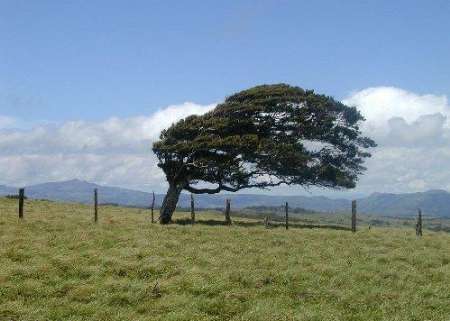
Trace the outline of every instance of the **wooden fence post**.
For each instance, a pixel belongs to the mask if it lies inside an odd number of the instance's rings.
[[[418,209],[418,214],[416,226],[416,236],[422,237],[422,213],[421,209]]]
[[[24,213],[24,196],[25,198],[24,192],[24,188],[20,188],[19,191],[19,218],[22,219],[23,219]]]
[[[352,203],[352,209],[351,224],[351,228],[352,232],[356,232],[356,221],[357,209],[357,205],[356,200],[353,200]]]
[[[151,222],[154,223],[154,214],[155,198],[155,194],[156,193],[152,192],[152,196],[151,211]]]
[[[289,207],[288,206],[288,202],[286,202],[285,205],[285,227],[287,231],[289,227],[289,220],[288,211]]]
[[[226,199],[225,217],[225,223],[229,225],[231,225],[231,219],[230,215],[231,201],[230,199]]]
[[[97,223],[98,221],[98,190],[96,189],[94,189],[94,222]]]
[[[191,208],[191,221],[193,225],[195,222],[195,208],[194,197],[192,193],[191,194],[191,204],[190,202]]]
[[[265,216],[264,223],[266,229],[270,228],[269,227],[269,216]]]

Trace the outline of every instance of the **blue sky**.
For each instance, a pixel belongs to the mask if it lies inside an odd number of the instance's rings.
[[[166,189],[166,182],[150,147],[162,129],[190,114],[202,114],[232,93],[258,84],[284,82],[325,93],[359,109],[368,120],[361,126],[364,134],[373,137],[378,144],[356,189],[350,192],[358,195],[376,192],[412,192],[438,188],[450,191],[450,42],[450,2],[442,0],[424,1],[183,1],[46,1],[0,0],[0,174],[0,184],[16,186],[77,178],[99,183],[161,192]],[[281,187],[271,192],[282,194],[304,193],[301,188]],[[314,189],[315,194],[338,196],[349,194]]]
[[[16,117],[28,121],[61,121],[77,119],[99,120],[111,116],[126,117],[150,113],[158,108],[187,101],[205,104],[219,101],[237,90],[262,83],[287,82],[329,94],[341,99],[353,91],[373,86],[390,85],[421,93],[450,94],[450,2],[445,1],[139,1],[38,1],[2,0],[0,6],[0,114]]]

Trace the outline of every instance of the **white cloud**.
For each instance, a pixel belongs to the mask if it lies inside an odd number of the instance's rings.
[[[417,143],[425,143],[426,140],[433,144],[445,135],[445,129],[449,127],[447,120],[450,116],[450,107],[446,96],[426,95],[420,95],[397,88],[393,87],[375,87],[362,90],[353,94],[349,97],[343,100],[345,104],[357,107],[366,119],[362,126],[362,130],[378,141],[382,145],[388,144]]]
[[[215,105],[200,105],[190,102],[179,105],[174,105],[160,110],[149,116],[145,116],[129,118],[111,118],[101,122],[72,121],[57,125],[41,125],[28,130],[0,130],[0,171],[2,175],[0,179],[0,184],[11,185],[25,185],[43,182],[78,178],[105,184],[110,184],[141,188],[160,188],[165,185],[163,175],[156,165],[156,159],[151,150],[152,142],[157,139],[161,130],[168,127],[178,120],[192,114],[202,114],[212,109]]]
[[[208,105],[204,106],[191,103],[185,103],[181,105],[174,105],[158,111],[151,116],[120,119],[121,118],[111,118],[101,122],[72,121],[57,125],[47,125],[35,127],[29,130],[23,130],[5,131],[0,134],[0,148],[2,154],[29,153],[86,153],[90,152],[103,153],[114,153],[127,151],[132,152],[144,152],[149,149],[151,142],[157,139],[161,130],[169,126],[178,120],[192,114],[201,114],[213,108],[216,105]]]
[[[368,160],[367,165],[368,171],[361,179],[358,190],[369,192],[379,191],[396,192],[421,191],[427,189],[442,188],[450,190],[450,165],[450,152],[448,148],[450,141],[450,128],[448,120],[450,116],[450,107],[446,96],[426,95],[421,95],[392,87],[376,87],[362,90],[353,94],[342,102],[357,107],[367,120],[362,127],[362,131],[367,135],[375,139],[379,146],[374,150],[372,159]]]
[[[397,117],[403,118],[406,122],[410,123],[417,120],[420,116],[440,113],[445,116],[450,115],[450,108],[446,96],[426,95],[421,95],[397,88],[393,87],[375,87],[362,90],[358,92],[354,93],[343,101],[345,104],[357,106],[358,108],[366,118],[368,128],[377,130],[386,129],[387,122],[392,118]]]

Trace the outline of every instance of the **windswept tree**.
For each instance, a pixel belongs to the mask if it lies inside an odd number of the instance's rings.
[[[201,116],[191,116],[178,122],[162,132],[159,141],[154,143],[153,150],[159,161],[158,165],[165,173],[169,186],[160,211],[160,223],[165,224],[170,222],[182,190],[197,194],[227,192],[233,192],[248,188],[268,188],[284,184],[289,185],[315,186],[331,188],[355,188],[358,177],[365,169],[363,165],[364,159],[371,156],[366,149],[376,146],[373,140],[361,135],[359,125],[364,119],[356,108],[347,106],[329,96],[315,94],[313,90],[308,90],[283,84],[257,86],[230,96],[213,110]]]

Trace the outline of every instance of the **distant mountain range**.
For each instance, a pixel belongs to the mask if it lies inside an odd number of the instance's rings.
[[[99,202],[104,204],[108,203],[126,206],[149,207],[152,198],[151,193],[116,187],[103,186],[79,180],[72,180],[61,182],[53,182],[29,186],[24,189],[27,197],[37,199],[45,199],[59,201],[86,203],[92,203],[93,197],[93,190],[97,187],[99,195]],[[426,192],[398,194],[382,193],[375,193],[367,197],[358,199],[358,211],[362,213],[392,216],[415,215],[420,207],[426,215],[450,217],[450,193],[443,190],[431,190]],[[254,194],[224,194],[208,195],[195,195],[196,207],[201,208],[223,208],[226,198],[230,198],[234,208],[243,208],[253,206],[281,206],[287,201],[291,207],[297,207],[316,211],[332,213],[349,212],[351,205],[351,201],[347,199],[333,199],[321,196],[281,196]],[[17,188],[0,185],[0,196],[12,194],[17,194]],[[190,195],[184,193],[180,196],[179,207],[190,207]],[[156,207],[160,206],[164,195],[156,193]]]

